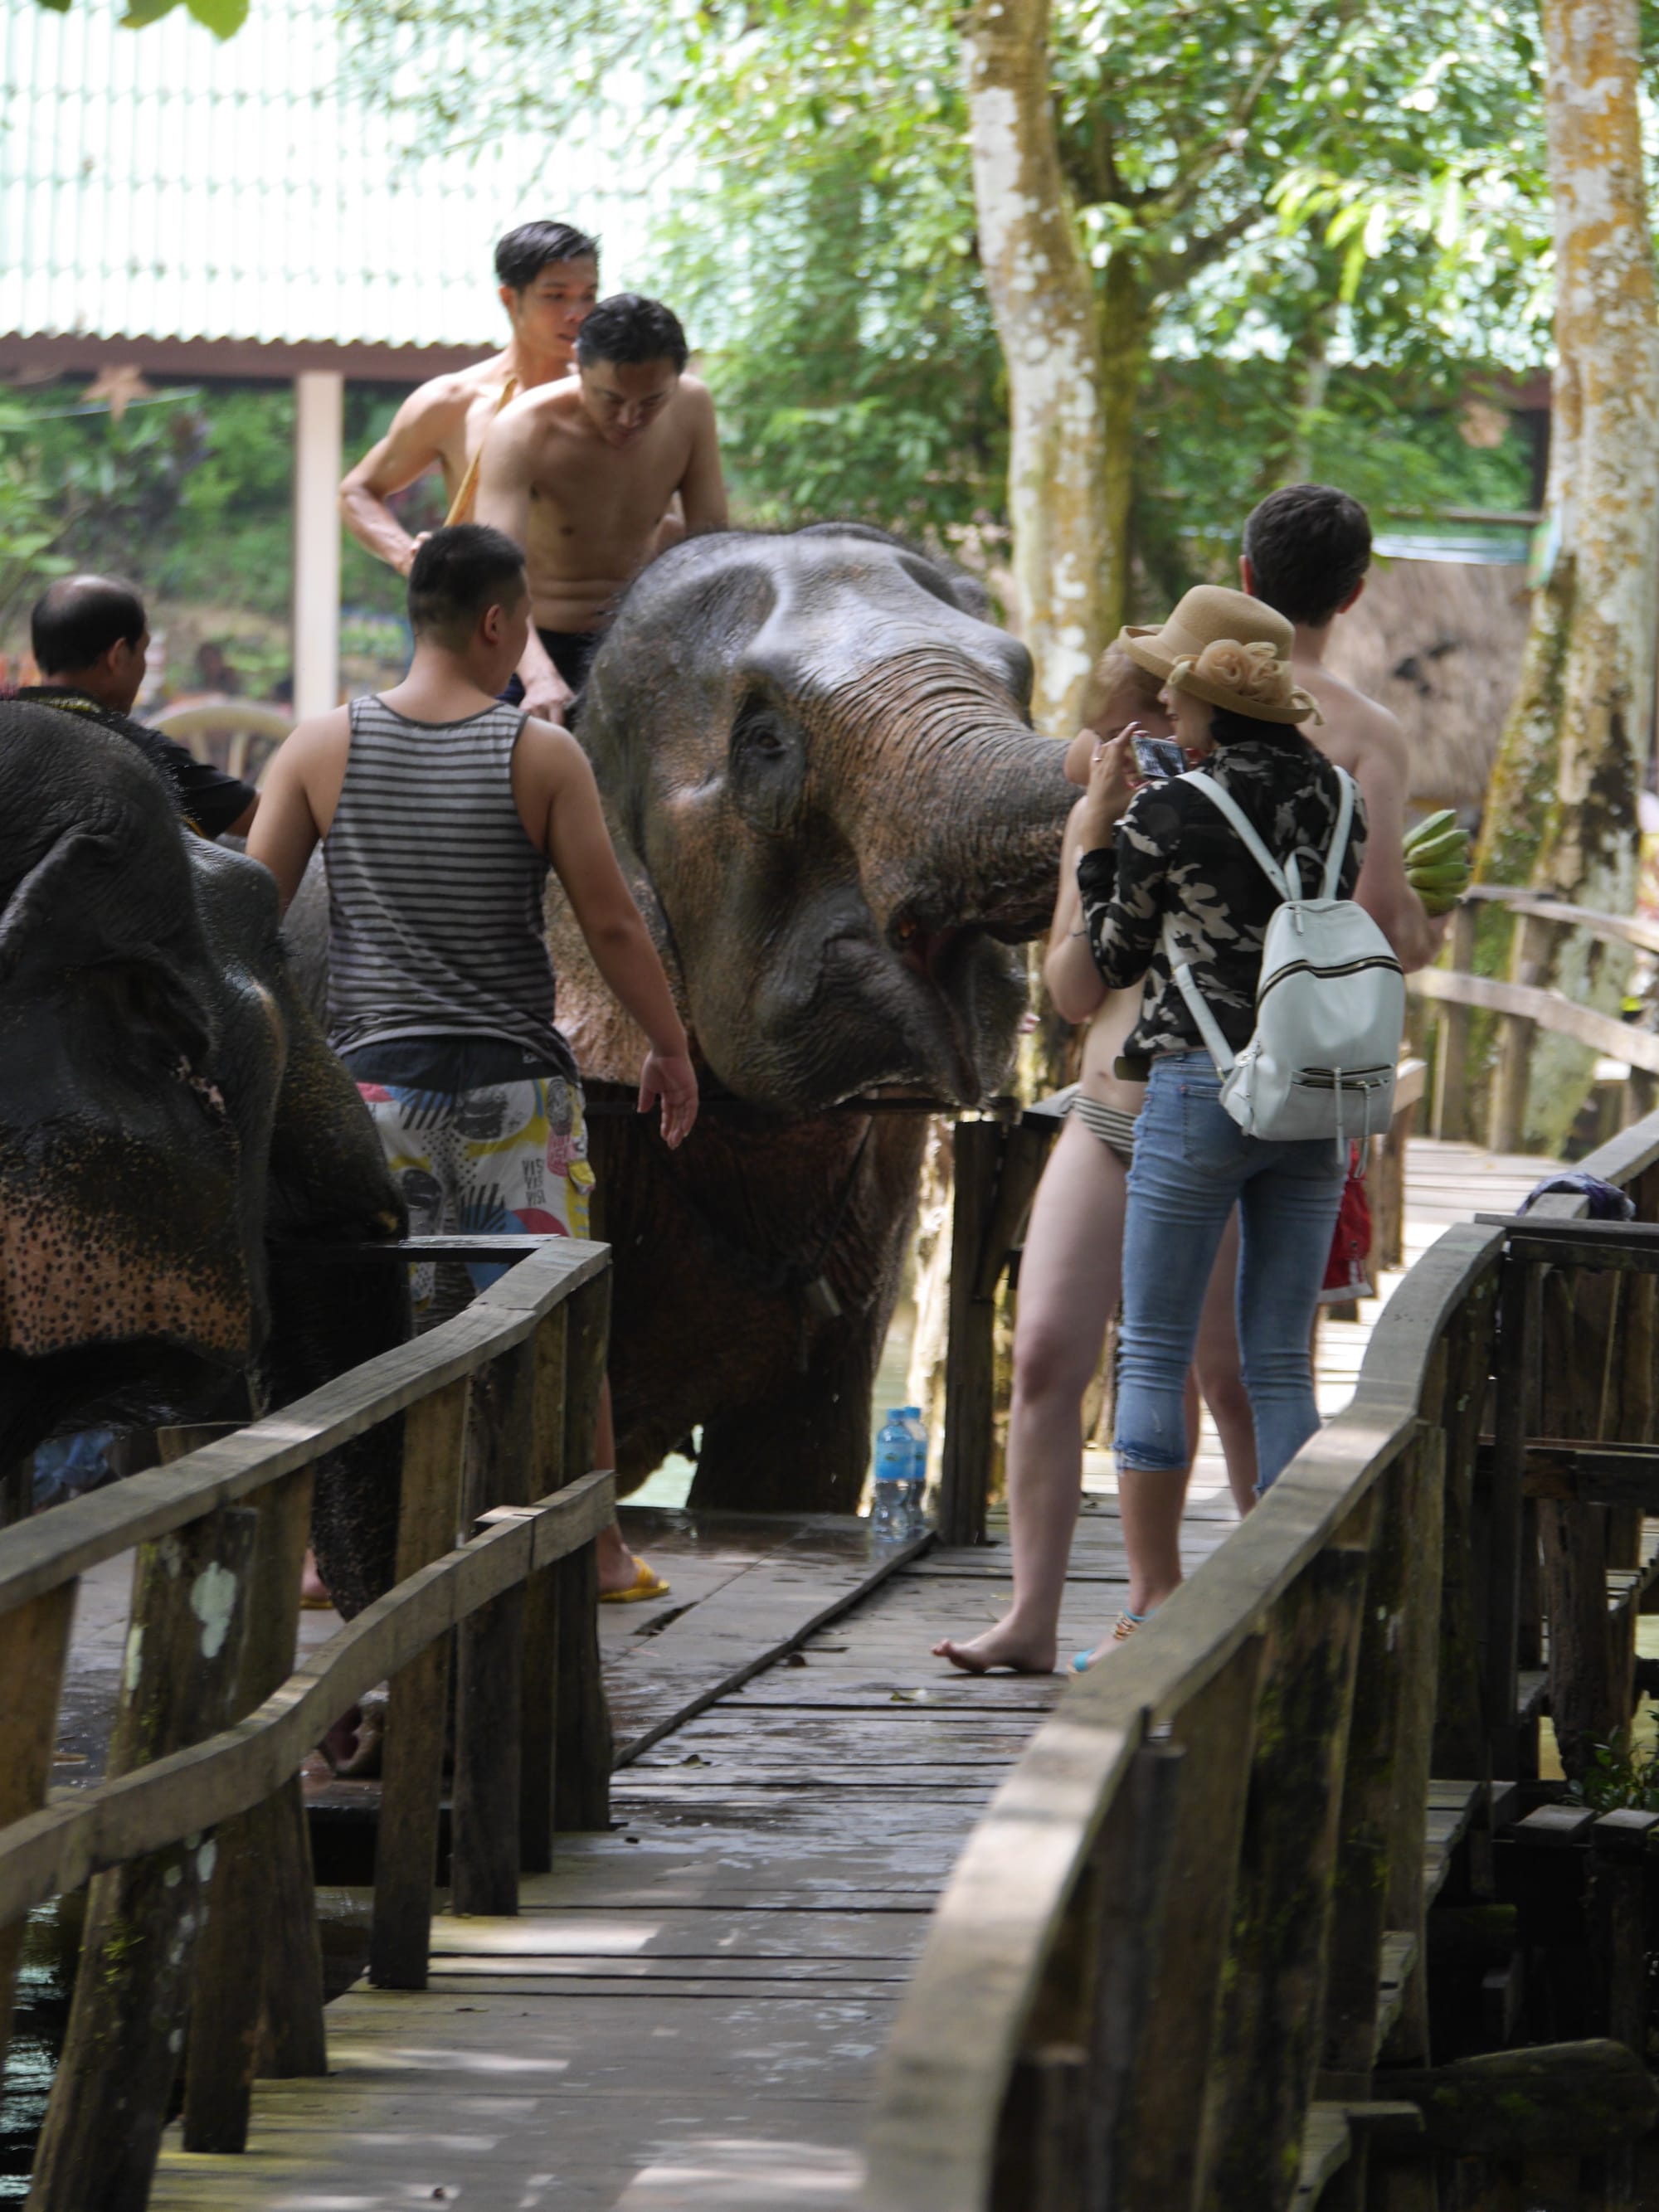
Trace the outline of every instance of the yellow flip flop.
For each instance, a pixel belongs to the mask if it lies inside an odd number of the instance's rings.
[[[637,1571],[635,1582],[624,1589],[600,1593],[600,1603],[632,1603],[656,1599],[671,1594],[671,1584],[655,1573],[649,1565],[637,1555],[629,1554]]]

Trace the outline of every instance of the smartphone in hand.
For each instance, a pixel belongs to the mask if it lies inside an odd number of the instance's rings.
[[[1153,738],[1145,734],[1135,734],[1132,740],[1136,763],[1142,777],[1148,781],[1161,781],[1185,774],[1188,763],[1181,747],[1173,740]]]

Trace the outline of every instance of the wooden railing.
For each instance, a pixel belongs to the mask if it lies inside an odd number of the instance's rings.
[[[1451,1229],[1399,1286],[1376,1328],[1352,1404],[1304,1449],[1255,1511],[1133,1639],[1068,1688],[973,1835],[943,1900],[884,2058],[864,2201],[872,2212],[1275,2212],[1310,2203],[1346,2160],[1344,2205],[1364,2205],[1364,2129],[1422,2130],[1428,2041],[1425,1906],[1430,1778],[1452,1777],[1477,1828],[1492,1836],[1492,1773],[1525,1772],[1541,1572],[1554,1623],[1607,1619],[1609,1555],[1621,1536],[1592,1508],[1540,1565],[1540,1486],[1583,1480],[1582,1498],[1607,1497],[1605,1467],[1585,1437],[1629,1437],[1650,1498],[1658,1502],[1659,1237],[1645,1239],[1650,1272],[1577,1304],[1546,1294],[1555,1260],[1510,1246],[1504,1226]],[[1585,1163],[1631,1193],[1644,1222],[1659,1218],[1659,1115]],[[1636,2087],[1626,2136],[1652,2121],[1651,2092],[1636,2056],[1613,2049]],[[1627,1263],[1599,1258],[1589,1233],[1556,1255],[1581,1273]],[[1571,1443],[1539,1455],[1533,1424],[1554,1420]],[[1545,1200],[1534,1243],[1580,1201]],[[1638,1983],[1645,1977],[1639,1933],[1626,1944]],[[1484,1449],[1480,1432],[1490,1402],[1498,1434]],[[1610,1692],[1628,1712],[1629,1673]]]
[[[515,1912],[519,1873],[547,1869],[555,1830],[606,1824],[611,1745],[598,1656],[596,1539],[614,1510],[612,1478],[588,1473],[609,1323],[609,1248],[551,1237],[447,1323],[350,1371],[317,1393],[166,1466],[53,1510],[0,1536],[0,1991],[8,2019],[23,1917],[33,1906],[92,1879],[76,1996],[28,2198],[38,2212],[120,2212],[145,2203],[169,2101],[182,2069],[186,2149],[242,2150],[254,2075],[326,2072],[320,1951],[298,1769],[331,1724],[373,1685],[390,1677],[369,1973],[385,1987],[426,1986],[453,1647],[456,1650],[450,1882],[459,1911]],[[404,1425],[395,1587],[296,1668],[296,1624],[315,1462],[354,1436],[400,1416]],[[46,1797],[78,1577],[136,1545],[139,1564],[107,1779],[95,1788]]]
[[[1559,991],[1539,987],[1556,933],[1568,929],[1651,954],[1659,954],[1659,926],[1638,917],[1607,915],[1504,886],[1474,885],[1455,913],[1449,934],[1449,967],[1421,969],[1407,977],[1409,991],[1439,1006],[1432,1127],[1436,1136],[1458,1139],[1469,1134],[1468,1016],[1477,1009],[1499,1017],[1498,1051],[1489,1096],[1486,1142],[1494,1152],[1514,1152],[1522,1141],[1530,1056],[1538,1030],[1567,1037],[1603,1056],[1625,1062],[1631,1069],[1624,1100],[1624,1124],[1630,1127],[1659,1105],[1659,1036],[1581,1005]],[[1507,979],[1474,974],[1480,903],[1499,905],[1516,924]]]

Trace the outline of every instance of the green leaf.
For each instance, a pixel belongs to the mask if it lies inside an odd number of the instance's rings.
[[[190,14],[221,40],[228,39],[240,30],[247,17],[249,0],[186,0]]]
[[[178,3],[178,0],[131,0],[127,10],[120,20],[123,27],[137,29],[160,20],[171,12]]]

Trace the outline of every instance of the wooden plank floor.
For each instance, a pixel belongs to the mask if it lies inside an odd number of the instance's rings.
[[[161,2212],[234,2205],[252,2212],[372,2211],[429,2202],[574,2211],[830,2203],[850,2192],[879,2055],[931,1911],[969,1828],[1036,1724],[1063,1693],[1061,1678],[971,1680],[945,1668],[927,1650],[940,1632],[973,1633],[1006,1597],[1009,1561],[1003,1541],[985,1552],[936,1554],[897,1573],[847,1616],[641,1753],[617,1778],[611,1832],[569,1840],[553,1874],[528,1883],[519,1919],[440,1922],[431,1991],[416,1996],[356,1988],[329,2009],[330,2078],[259,2085],[250,2152],[241,2160],[191,2158],[169,2147],[151,2203]],[[1121,1534],[1112,1506],[1089,1502],[1061,1628],[1069,1647],[1095,1642],[1124,1598]],[[1224,1539],[1231,1517],[1202,1508],[1188,1531],[1194,1561]]]
[[[778,2212],[851,2201],[880,2054],[932,1909],[974,1820],[1064,1687],[1064,1677],[968,1679],[929,1656],[939,1634],[971,1635],[998,1615],[1011,1591],[1006,1544],[912,1559],[868,1595],[865,1532],[848,1522],[669,1514],[629,1516],[629,1534],[675,1586],[658,1606],[605,1609],[604,1655],[625,1756],[609,1833],[565,1840],[555,1873],[528,1882],[518,1919],[439,1921],[431,1990],[416,1996],[355,1987],[329,2008],[330,2077],[258,2085],[251,2148],[242,2159],[185,2157],[170,2138],[151,2203],[161,2212],[371,2212],[433,2203],[552,2212]],[[1413,1148],[1407,1241],[1413,1258],[1451,1219],[1513,1206],[1546,1166],[1422,1143]],[[1097,1642],[1127,1595],[1121,1532],[1104,1465],[1094,1459],[1061,1625],[1062,1652]],[[1235,1517],[1212,1452],[1197,1470],[1182,1540],[1189,1571],[1223,1540]],[[1377,1303],[1356,1324],[1327,1324],[1320,1368],[1326,1411],[1346,1399]],[[1455,1808],[1434,1805],[1430,1826],[1446,1827]]]

